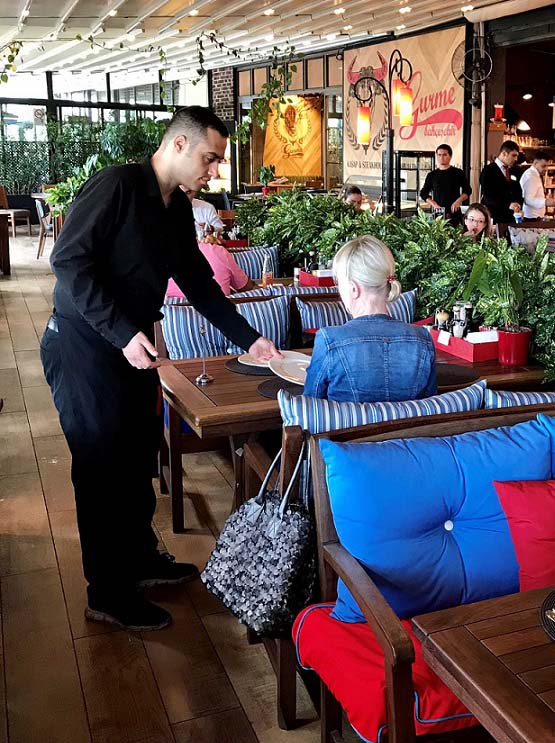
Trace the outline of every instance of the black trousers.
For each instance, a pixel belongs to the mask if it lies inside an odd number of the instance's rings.
[[[159,408],[159,382],[156,370],[137,370],[128,363],[120,350],[108,343],[83,320],[58,316],[58,332],[47,328],[41,341],[41,359],[72,457],[71,474],[75,495],[84,573],[89,585],[89,597],[119,596],[126,591],[132,591],[143,566],[156,550],[157,540],[151,524],[155,508],[155,495],[152,482],[162,429],[162,419]]]

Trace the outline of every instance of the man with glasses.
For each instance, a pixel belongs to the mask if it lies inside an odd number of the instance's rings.
[[[459,225],[462,221],[460,209],[463,202],[467,201],[471,193],[471,188],[468,180],[462,170],[451,165],[452,149],[449,144],[440,144],[436,150],[436,162],[438,167],[428,174],[419,196],[434,209],[438,210],[443,209],[445,218],[449,220],[453,225]]]

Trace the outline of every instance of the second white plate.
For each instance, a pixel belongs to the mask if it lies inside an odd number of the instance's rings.
[[[310,363],[311,357],[303,353],[292,351],[282,351],[283,358],[272,358],[269,362],[269,367],[275,374],[284,379],[299,385],[304,385],[306,377],[306,371]]]

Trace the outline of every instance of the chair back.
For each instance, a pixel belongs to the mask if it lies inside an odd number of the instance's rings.
[[[45,204],[42,199],[35,199],[35,203],[37,214],[38,216],[40,221],[46,220],[47,212],[45,208]]]
[[[4,186],[0,186],[0,208],[5,209],[9,209],[7,194],[6,190]]]

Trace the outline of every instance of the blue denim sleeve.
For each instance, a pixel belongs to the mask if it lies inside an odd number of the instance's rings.
[[[329,384],[329,353],[326,342],[324,330],[319,330],[316,334],[313,352],[311,362],[307,370],[307,374],[303,394],[314,397],[327,399],[327,392]]]
[[[423,397],[430,397],[435,395],[438,393],[436,376],[435,355],[435,348],[430,337],[428,347],[430,358],[430,371],[427,383],[426,384]]]

